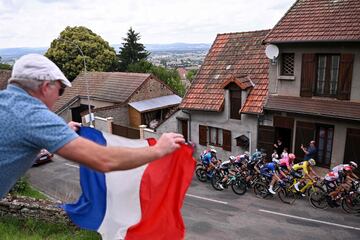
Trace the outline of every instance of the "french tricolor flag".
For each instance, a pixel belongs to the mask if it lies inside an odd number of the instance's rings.
[[[80,227],[99,232],[104,240],[126,239],[131,240],[184,239],[185,231],[184,223],[180,212],[186,192],[192,180],[195,162],[192,156],[193,148],[184,144],[181,148],[169,155],[143,166],[130,170],[105,173],[98,172],[84,166],[80,166],[80,183],[82,190],[82,194],[76,203],[63,205],[65,210],[73,222]],[[124,138],[86,127],[82,127],[78,134],[97,143],[108,146],[139,147],[150,146],[156,143],[156,139],[142,140],[134,140]]]

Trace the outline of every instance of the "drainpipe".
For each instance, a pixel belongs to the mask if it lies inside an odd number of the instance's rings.
[[[249,153],[252,153],[252,140],[251,131],[247,131],[248,136],[249,140]]]
[[[190,111],[186,110],[182,110],[182,112],[188,114],[189,116],[189,130],[188,128],[189,131],[188,132],[189,140],[187,141],[192,142],[191,137],[191,115]]]

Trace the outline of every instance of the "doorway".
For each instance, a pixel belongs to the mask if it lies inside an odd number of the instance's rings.
[[[277,139],[281,139],[283,144],[285,148],[287,148],[289,153],[292,152],[292,129],[287,128],[283,128],[277,127],[275,129],[275,136],[274,143]]]

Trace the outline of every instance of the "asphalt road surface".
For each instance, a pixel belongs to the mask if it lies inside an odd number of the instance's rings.
[[[186,240],[206,240],[267,239],[289,239],[293,240],[318,239],[330,240],[335,239],[345,240],[350,239],[360,239],[360,216],[345,214],[340,208],[322,210],[312,208],[306,199],[298,199],[293,206],[284,204],[276,197],[268,199],[259,199],[250,191],[242,196],[235,195],[230,188],[221,192],[215,191],[209,183],[201,183],[194,177],[186,196],[182,210],[184,220],[186,227]],[[27,174],[31,183],[41,191],[56,199],[67,202],[75,201],[80,193],[78,166],[55,155],[54,161],[42,166],[32,168]]]

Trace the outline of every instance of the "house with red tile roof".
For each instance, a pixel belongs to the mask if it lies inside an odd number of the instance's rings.
[[[268,87],[268,66],[269,62],[265,54],[265,47],[261,42],[270,30],[259,31],[218,34],[204,61],[190,87],[186,93],[180,105],[180,110],[166,122],[172,121],[172,124],[163,124],[156,129],[157,132],[174,131],[182,133],[188,141],[196,144],[196,157],[206,148],[213,147],[217,150],[219,158],[226,159],[231,155],[239,154],[247,150],[255,151],[257,135],[257,121],[262,114]]]
[[[265,115],[259,122],[259,132],[258,145],[271,150],[273,141],[280,136],[289,148],[290,152],[294,152],[299,160],[303,159],[304,153],[300,148],[301,144],[307,145],[311,140],[315,140],[317,149],[315,158],[318,166],[329,169],[338,164],[353,161],[360,163],[360,21],[360,0],[297,0],[277,24],[265,37],[263,42],[266,46],[271,44],[278,48],[279,54],[269,69],[269,94],[264,109]]]
[[[137,128],[143,124],[150,125],[150,122],[156,123],[164,120],[170,112],[180,104],[181,98],[174,93],[168,86],[151,74],[139,73],[109,72],[81,72],[72,83],[74,85],[70,88],[66,88],[64,95],[55,103],[54,111],[68,122],[72,120],[79,122],[85,119],[82,117],[88,113],[88,104],[90,104],[93,113],[98,117],[104,118],[113,117],[113,124],[118,126],[119,131],[124,131],[128,128]],[[90,103],[87,99],[89,94]]]

